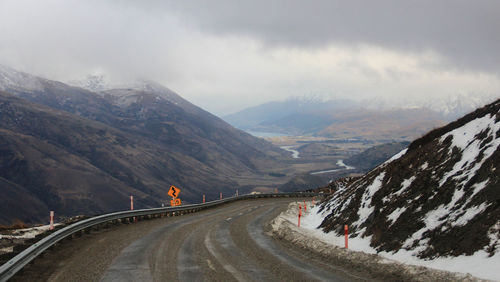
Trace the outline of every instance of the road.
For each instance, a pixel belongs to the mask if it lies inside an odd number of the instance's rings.
[[[326,259],[317,255],[271,237],[269,231],[269,222],[287,207],[288,203],[298,199],[261,199],[234,202],[217,208],[181,216],[149,220],[95,232],[62,244],[28,267],[16,280],[83,281],[278,281],[338,281],[373,280],[373,277],[368,277],[349,269],[328,263]]]

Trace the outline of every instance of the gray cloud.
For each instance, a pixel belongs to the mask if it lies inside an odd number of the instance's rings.
[[[412,1],[390,0],[365,1],[355,0],[346,1],[318,0],[309,1],[293,0],[283,0],[271,1],[267,0],[237,1],[229,0],[207,1],[161,1],[150,7],[159,8],[174,9],[183,16],[185,22],[202,30],[217,34],[244,35],[258,38],[271,45],[292,46],[307,48],[318,48],[332,43],[350,45],[367,44],[413,52],[419,52],[429,49],[437,52],[445,58],[449,64],[459,68],[500,72],[500,1],[490,0],[469,1],[465,0],[450,0],[440,1],[428,0]]]
[[[0,63],[25,71],[53,79],[68,81],[84,77],[90,73],[99,73],[121,82],[136,78],[143,78],[155,80],[177,91],[192,102],[217,113],[225,113],[271,100],[314,93],[353,98],[383,96],[394,100],[399,97],[417,96],[436,97],[456,94],[497,95],[500,91],[500,22],[497,18],[500,13],[500,1],[426,1],[361,1],[357,0],[341,1],[256,0],[248,1],[220,0],[164,1],[108,0],[0,0]]]

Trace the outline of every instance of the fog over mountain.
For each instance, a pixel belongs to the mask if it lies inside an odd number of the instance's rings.
[[[243,3],[225,0],[207,1],[121,1],[5,0],[0,2],[0,63],[23,71],[63,82],[79,80],[88,76],[104,76],[113,84],[139,79],[154,80],[180,93],[188,100],[219,116],[230,114],[262,103],[318,93],[333,97],[363,101],[383,98],[384,103],[398,106],[416,98],[426,100],[431,107],[435,100],[472,96],[483,100],[491,96],[498,97],[500,91],[499,22],[500,4],[496,1],[431,1],[405,2],[393,0],[371,1],[277,1],[254,1]]]

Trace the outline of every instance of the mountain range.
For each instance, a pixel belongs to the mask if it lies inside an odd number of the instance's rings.
[[[268,175],[268,168],[278,167],[278,159],[285,156],[285,152],[262,139],[256,138],[231,126],[215,116],[188,102],[169,89],[153,82],[143,82],[133,87],[96,92],[16,71],[0,65],[0,189],[2,196],[0,202],[0,223],[8,223],[18,219],[27,223],[38,222],[46,217],[49,210],[55,210],[58,216],[69,216],[77,214],[96,214],[129,208],[129,196],[133,194],[136,208],[160,206],[168,200],[166,193],[171,184],[181,188],[181,197],[186,203],[200,202],[203,194],[209,199],[216,199],[221,191],[226,196],[232,195],[240,185],[248,185],[252,179]]]
[[[306,135],[333,138],[352,138],[369,140],[390,141],[412,141],[433,128],[439,127],[484,103],[489,99],[480,100],[470,97],[459,96],[455,99],[449,99],[417,102],[411,101],[397,105],[381,99],[375,100],[366,100],[359,102],[343,99],[314,99],[294,98],[283,101],[275,101],[248,108],[233,114],[222,117],[227,122],[238,128],[251,132],[269,132],[290,135]]]

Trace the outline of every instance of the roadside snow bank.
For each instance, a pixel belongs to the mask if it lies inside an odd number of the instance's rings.
[[[7,230],[8,234],[0,234],[0,239],[28,239],[35,238],[37,235],[47,231],[50,229],[50,225],[44,225],[42,226],[34,227],[30,228],[20,229],[11,230]],[[61,223],[56,223],[53,227],[57,227]]]
[[[310,208],[311,203],[307,203],[308,208],[301,218],[301,228],[297,227],[299,201],[290,204],[287,210],[283,212],[271,222],[273,235],[278,238],[284,239],[302,247],[329,257],[336,263],[347,265],[356,269],[364,269],[369,272],[379,274],[395,280],[438,281],[481,281],[471,275],[483,278],[500,281],[500,271],[498,267],[500,263],[500,256],[487,257],[488,253],[478,252],[471,256],[464,256],[445,258],[439,258],[431,260],[423,260],[413,256],[407,251],[403,250],[393,253],[381,252],[377,254],[376,250],[370,247],[371,236],[363,238],[349,238],[349,250],[344,249],[344,236],[337,236],[334,232],[325,233],[317,228],[328,214],[318,214],[319,206]]]

